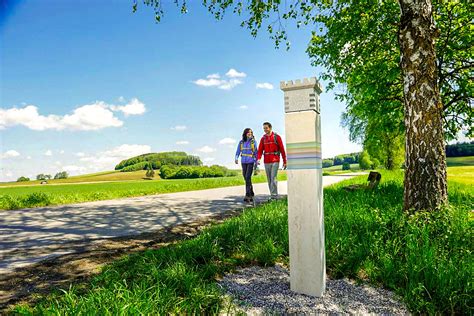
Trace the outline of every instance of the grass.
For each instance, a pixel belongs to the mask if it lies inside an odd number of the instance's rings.
[[[467,156],[465,157],[447,157],[447,163],[448,167],[457,166],[474,166],[474,156]]]
[[[65,179],[55,179],[47,180],[48,185],[55,184],[75,183],[92,182],[115,181],[150,181],[145,179],[146,177],[145,175],[146,171],[142,170],[130,172],[111,171],[107,171],[96,173],[75,176],[71,176]],[[2,187],[29,186],[34,186],[41,185],[41,180],[32,180],[34,181],[18,182],[6,182],[0,183],[0,190]],[[155,176],[155,179],[159,179],[159,176]]]
[[[78,184],[46,185],[44,186],[18,186],[14,187],[0,188],[0,209],[15,209],[75,203],[90,201],[104,200],[146,195],[167,193],[206,189],[230,186],[243,185],[245,181],[242,176],[234,177],[212,178],[173,180],[124,181],[96,183]],[[253,182],[256,183],[266,182],[266,177],[263,171],[258,175],[253,177]],[[278,176],[278,180],[286,180],[286,172],[280,172]]]
[[[471,185],[474,185],[474,166],[468,166],[470,167],[462,166],[454,166],[452,167],[448,167],[448,179],[449,179],[455,182]]]
[[[467,314],[472,311],[474,293],[472,284],[474,267],[473,252],[473,220],[471,211],[473,207],[474,189],[470,186],[457,182],[449,183],[449,194],[450,206],[442,211],[411,216],[402,212],[403,182],[402,172],[382,172],[382,182],[376,190],[348,192],[341,188],[345,185],[356,183],[365,183],[365,175],[324,189],[327,272],[333,278],[348,277],[367,282],[393,290],[400,295],[413,313],[444,314]],[[215,314],[224,312],[229,308],[216,283],[216,279],[240,266],[259,264],[264,266],[273,265],[276,261],[288,263],[288,245],[287,206],[284,200],[259,206],[220,224],[207,228],[195,238],[190,239],[155,250],[149,250],[128,256],[105,267],[102,273],[85,286],[74,286],[67,290],[55,292],[34,306],[18,305],[13,312],[21,315],[40,314],[98,314],[102,315],[149,314]]]

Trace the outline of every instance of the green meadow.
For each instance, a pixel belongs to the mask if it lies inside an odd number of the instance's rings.
[[[58,205],[138,196],[215,188],[221,187],[243,185],[244,181],[241,176],[217,178],[168,180],[160,179],[158,175],[152,180],[146,179],[145,170],[131,172],[109,171],[72,177],[65,179],[49,180],[47,185],[39,185],[40,181],[5,183],[0,183],[0,209],[6,210],[53,205]],[[449,157],[447,161],[448,167],[448,178],[453,182],[474,185],[474,157]],[[351,164],[351,171],[343,171],[341,165],[323,168],[323,175],[334,175],[356,171],[360,171],[358,164]],[[266,177],[262,169],[259,174],[252,179],[256,183],[266,182]],[[278,179],[281,181],[286,180],[286,171],[280,171]]]
[[[91,201],[103,200],[148,195],[207,189],[230,186],[244,185],[244,180],[242,176],[236,176],[232,177],[211,178],[166,180],[114,181],[91,183],[75,183],[4,187],[0,188],[0,209],[16,209],[42,206],[67,204]],[[266,177],[262,171],[258,175],[253,177],[254,183],[259,183],[266,182]],[[277,178],[282,181],[286,179],[286,172],[281,171]],[[129,172],[118,172],[122,174]]]

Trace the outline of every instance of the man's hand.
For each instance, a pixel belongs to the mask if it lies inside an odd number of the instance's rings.
[[[256,164],[257,162],[257,165],[260,165],[260,160],[257,160]]]
[[[287,168],[287,163],[283,163],[283,170],[286,170]]]
[[[236,159],[235,162],[235,164],[238,164],[238,159]]]

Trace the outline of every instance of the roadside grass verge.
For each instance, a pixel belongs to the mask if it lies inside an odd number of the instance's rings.
[[[341,188],[350,183],[365,183],[365,175],[324,189],[327,272],[332,278],[349,277],[393,290],[401,296],[411,311],[415,313],[442,314],[448,313],[465,314],[472,312],[473,300],[473,222],[472,213],[474,188],[458,183],[449,187],[450,206],[442,211],[409,216],[402,211],[403,181],[402,172],[383,172],[382,182],[376,190],[348,192]],[[259,264],[263,266],[272,265],[276,262],[288,263],[287,201],[283,200],[258,206],[220,224],[208,227],[196,237],[155,250],[150,250],[128,256],[105,267],[101,273],[86,285],[55,292],[32,307],[21,305],[15,307],[14,312],[21,315],[40,314],[98,314],[102,315],[147,314],[217,314],[232,308],[216,284],[216,279],[240,266]]]
[[[192,179],[170,180],[133,181],[79,184],[73,184],[0,188],[0,209],[6,210],[76,203],[139,196],[187,191],[208,189],[221,187],[243,185],[245,182],[241,175],[233,177],[209,178]],[[255,183],[261,183],[267,181],[264,173],[261,172],[251,180]],[[277,178],[281,181],[286,180],[286,172],[280,172]]]

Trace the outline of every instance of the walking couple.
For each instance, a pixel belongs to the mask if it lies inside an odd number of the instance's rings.
[[[277,177],[280,161],[280,154],[283,161],[283,168],[286,169],[286,155],[282,140],[280,136],[272,131],[272,126],[269,122],[262,123],[264,133],[257,148],[256,141],[252,129],[246,128],[242,134],[242,138],[237,147],[235,158],[235,163],[238,164],[239,157],[241,157],[242,170],[246,185],[246,195],[244,199],[245,202],[253,202],[254,194],[251,178],[255,167],[260,164],[260,160],[264,155],[264,162],[270,194],[271,194],[270,200],[278,198]]]

